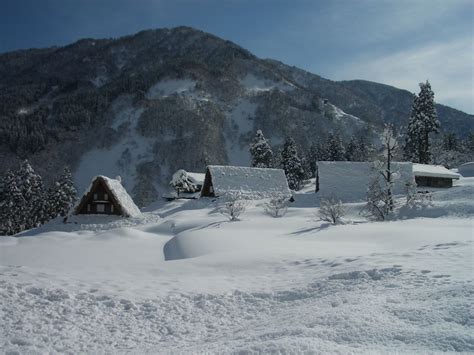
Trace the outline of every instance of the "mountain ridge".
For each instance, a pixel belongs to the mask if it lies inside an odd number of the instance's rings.
[[[91,177],[98,174],[121,175],[126,186],[142,204],[152,201],[166,185],[172,172],[179,168],[202,171],[206,164],[229,164],[245,165],[249,163],[248,145],[257,129],[261,129],[276,147],[280,145],[286,135],[292,135],[302,149],[308,149],[311,144],[326,137],[328,133],[337,130],[347,137],[355,133],[375,138],[385,122],[393,122],[400,130],[407,123],[413,94],[382,84],[358,80],[337,82],[272,59],[260,59],[239,45],[199,30],[184,26],[170,29],[147,30],[115,39],[83,39],[62,47],[22,50],[0,54],[0,156],[3,170],[13,167],[20,159],[29,158],[37,169],[50,181],[54,178],[54,173],[67,164],[73,168],[79,189],[85,188]],[[474,116],[437,104],[442,125],[446,131],[453,131],[462,136],[474,130]]]

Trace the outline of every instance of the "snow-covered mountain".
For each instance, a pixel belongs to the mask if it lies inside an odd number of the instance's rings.
[[[93,175],[102,174],[110,176],[121,175],[125,185],[142,205],[154,200],[173,172],[180,168],[199,172],[209,163],[247,165],[249,161],[248,145],[256,130],[261,128],[273,145],[280,145],[286,135],[292,135],[303,150],[332,131],[338,130],[347,136],[353,134],[375,135],[385,121],[390,121],[401,127],[407,122],[411,104],[411,93],[384,85],[360,81],[335,82],[273,60],[262,60],[235,44],[207,33],[186,27],[151,30],[116,39],[85,39],[64,47],[24,50],[0,55],[0,168],[4,170],[16,164],[19,159],[29,158],[36,169],[48,180],[66,164],[72,167],[79,190],[84,189]],[[437,105],[443,129],[463,135],[474,130],[474,116],[443,106]]]

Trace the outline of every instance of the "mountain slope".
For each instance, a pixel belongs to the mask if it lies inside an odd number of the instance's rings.
[[[206,164],[228,163],[244,165],[249,163],[248,145],[256,129],[262,129],[273,145],[279,145],[287,134],[293,135],[301,148],[308,148],[311,143],[326,136],[329,131],[339,130],[346,135],[356,133],[374,136],[384,121],[393,121],[400,125],[405,124],[410,111],[411,97],[408,92],[374,83],[360,82],[334,82],[272,60],[261,60],[243,48],[212,35],[187,27],[150,30],[117,39],[85,39],[64,47],[19,51],[0,55],[0,167],[4,170],[15,165],[19,159],[28,157],[48,181],[66,164],[73,166],[79,190],[84,189],[95,174],[121,175],[126,186],[142,206],[152,201],[166,184],[172,172],[179,168],[202,171]],[[439,111],[442,125],[461,134],[474,130],[474,117],[443,106]]]

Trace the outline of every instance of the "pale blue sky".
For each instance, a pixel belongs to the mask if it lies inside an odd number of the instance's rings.
[[[365,79],[389,84],[415,92],[419,82],[429,79],[435,92],[437,101],[474,114],[473,92],[474,72],[474,0],[334,0],[330,1],[290,0],[285,1],[273,0],[10,0],[0,0],[0,52],[24,48],[63,45],[84,37],[100,38],[121,36],[145,29],[185,25],[195,27],[233,41],[261,57],[273,58],[334,80]]]

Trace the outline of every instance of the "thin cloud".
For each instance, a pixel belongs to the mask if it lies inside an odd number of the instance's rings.
[[[359,78],[388,84],[414,92],[418,92],[418,82],[429,79],[434,89],[437,102],[457,107],[469,113],[474,113],[474,105],[473,101],[474,93],[473,87],[474,77],[474,48],[472,37],[465,37],[449,43],[435,44],[419,48],[405,50],[373,59],[367,58],[360,58],[352,64],[334,73],[333,78],[337,80],[342,80]]]

